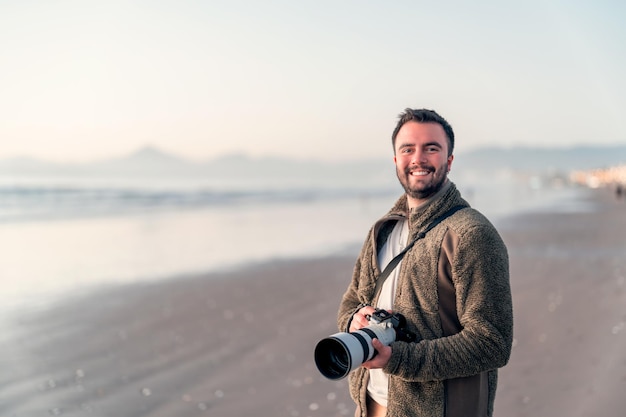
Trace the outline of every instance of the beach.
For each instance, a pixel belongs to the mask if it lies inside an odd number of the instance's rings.
[[[329,381],[319,374],[312,359],[316,341],[337,331],[335,321],[338,304],[350,279],[356,252],[334,256],[266,261],[222,272],[172,277],[155,281],[105,285],[86,293],[73,294],[45,307],[23,310],[4,318],[0,347],[0,415],[7,416],[85,415],[96,416],[208,416],[231,417],[256,416],[352,416],[355,409],[347,393],[347,380]],[[515,321],[514,347],[509,364],[501,370],[495,409],[495,416],[622,416],[626,407],[626,267],[626,202],[617,200],[610,191],[602,189],[583,194],[594,209],[565,212],[537,211],[504,219],[497,226],[509,250]]]

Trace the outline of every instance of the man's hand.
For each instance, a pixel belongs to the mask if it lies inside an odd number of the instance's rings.
[[[371,306],[365,306],[355,313],[350,324],[349,332],[353,332],[369,325],[370,324],[368,318],[375,310],[375,308]]]
[[[372,340],[372,344],[375,349],[378,353],[370,360],[363,363],[362,366],[367,369],[378,369],[382,368],[389,362],[392,352],[392,348],[385,345],[376,338]]]
[[[371,360],[363,363],[362,366],[368,369],[376,369],[383,368],[388,362],[391,356],[392,350],[390,346],[386,346],[376,338],[373,338],[372,344],[377,353]],[[369,325],[369,316],[377,310],[371,306],[365,306],[355,313],[352,319],[350,326],[349,331],[353,332]]]

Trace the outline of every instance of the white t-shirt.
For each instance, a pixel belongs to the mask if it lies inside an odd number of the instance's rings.
[[[396,224],[386,243],[382,247],[378,255],[378,263],[382,269],[398,254],[406,247],[409,235],[408,224],[408,220],[400,220]],[[369,370],[368,395],[380,405],[387,406],[388,384],[388,376],[380,369]],[[392,310],[396,292],[397,284],[401,261],[391,272],[383,284],[378,299],[376,307],[387,310]]]

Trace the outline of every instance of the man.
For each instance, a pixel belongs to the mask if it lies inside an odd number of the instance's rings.
[[[372,227],[356,262],[351,282],[342,299],[338,315],[338,324],[341,331],[353,331],[369,325],[368,317],[376,307],[406,316],[408,329],[418,337],[414,342],[396,341],[386,346],[376,339],[372,343],[378,354],[350,374],[350,392],[357,405],[356,416],[368,417],[389,416],[438,416],[453,417],[492,416],[498,369],[507,363],[511,352],[513,324],[507,249],[497,231],[485,217],[470,207],[447,176],[453,163],[454,133],[447,121],[434,111],[406,109],[400,116],[392,137],[397,176],[405,192],[390,211]],[[378,296],[375,291],[377,278],[391,259],[433,222],[435,226],[408,251],[384,282]],[[454,206],[458,211],[449,214]]]

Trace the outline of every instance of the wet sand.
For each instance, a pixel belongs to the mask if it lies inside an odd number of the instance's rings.
[[[88,415],[93,416],[210,416],[231,417],[256,416],[351,416],[354,412],[345,381],[332,382],[320,376],[313,362],[313,348],[319,339],[335,332],[335,318],[338,302],[350,279],[355,254],[343,257],[269,262],[229,272],[174,278],[157,282],[107,287],[86,295],[74,295],[47,309],[22,313],[7,326],[0,339],[0,416]],[[515,319],[515,344],[511,361],[501,372],[495,416],[621,416],[626,408],[626,205],[626,201],[616,201],[608,190],[597,190],[589,195],[596,207],[594,212],[528,214],[505,220],[499,228],[510,252]]]
[[[594,211],[585,213],[538,214],[519,217],[500,229],[510,251],[512,288],[514,300],[515,344],[510,364],[502,370],[496,404],[496,414],[502,416],[613,416],[624,415],[626,408],[626,253],[626,200],[616,200],[610,190],[601,189],[590,193],[589,201],[596,206]]]

